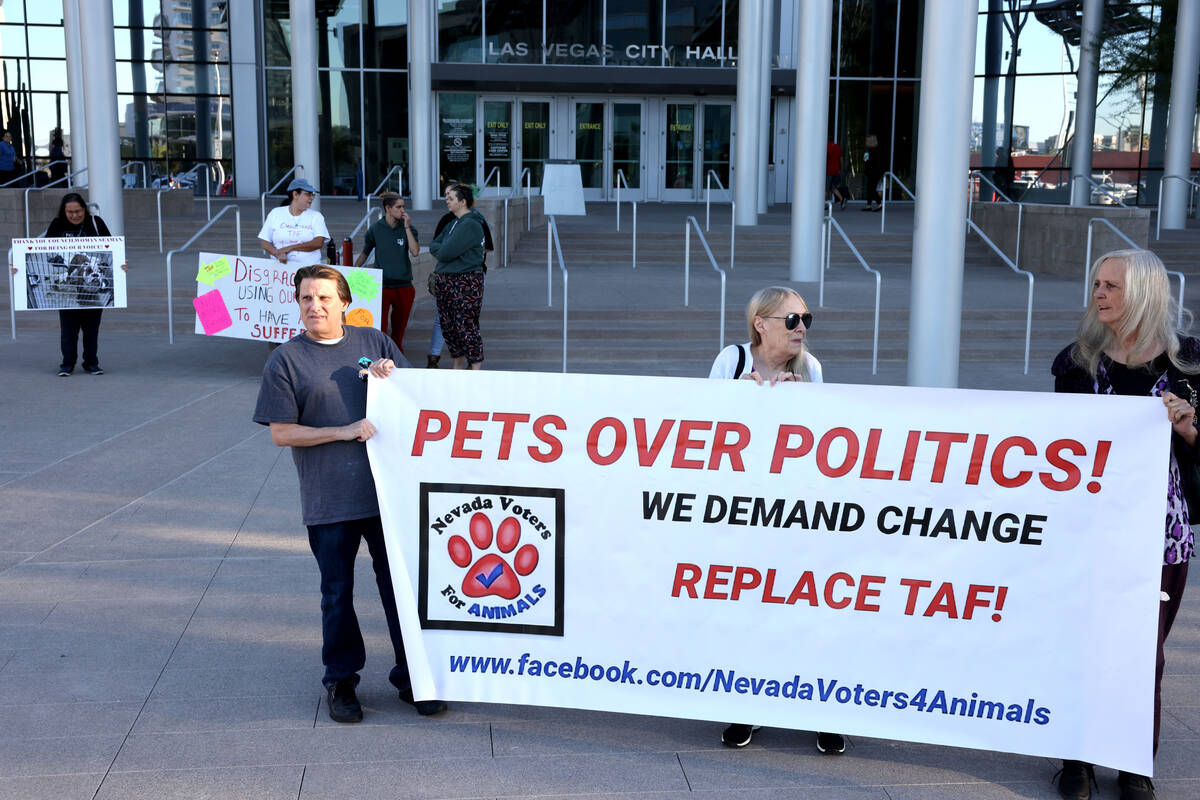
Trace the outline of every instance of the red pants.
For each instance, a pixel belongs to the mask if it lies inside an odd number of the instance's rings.
[[[381,308],[381,322],[380,326],[383,333],[389,334],[403,353],[403,339],[415,297],[415,290],[413,286],[386,288],[382,289]]]

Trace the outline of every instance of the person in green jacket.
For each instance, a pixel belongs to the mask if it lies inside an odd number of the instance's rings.
[[[481,369],[483,350],[479,324],[484,284],[484,217],[471,208],[474,199],[470,187],[463,184],[453,184],[446,189],[444,197],[448,210],[456,217],[430,244],[429,251],[437,261],[434,276],[434,286],[443,335],[456,369]]]

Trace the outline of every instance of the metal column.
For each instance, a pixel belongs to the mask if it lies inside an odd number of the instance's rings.
[[[970,138],[975,47],[978,12],[976,4],[953,0],[926,0],[921,73],[915,212],[907,381],[909,385],[957,387],[967,203]]]
[[[1100,35],[1104,12],[1104,0],[1084,0],[1077,90],[1074,140],[1072,144],[1071,187],[1071,206],[1083,207],[1090,205],[1091,187],[1087,179],[1091,178],[1093,145],[1097,99]]]
[[[82,45],[81,41],[78,0],[63,0],[63,17],[68,93],[68,110],[70,121],[69,133],[71,158],[71,172],[78,172],[87,168],[87,126]],[[75,177],[75,184],[89,184],[87,172]]]
[[[797,56],[796,95],[793,112],[792,207],[789,276],[792,281],[815,282],[820,278],[823,207],[825,180],[826,145],[828,141],[828,121],[832,18],[832,0],[806,0],[800,4],[799,39]]]
[[[736,208],[735,215],[737,225],[757,225],[758,192],[757,184],[759,160],[758,156],[761,95],[761,35],[759,22],[762,12],[761,4],[756,2],[742,2],[739,6],[737,64],[737,132],[735,146],[735,172],[732,179]]]
[[[1178,12],[1164,168],[1164,176],[1175,175],[1184,178],[1190,178],[1198,73],[1200,69],[1200,0],[1180,0]],[[1178,180],[1166,180],[1162,187],[1161,228],[1182,230],[1185,226],[1188,192],[1194,188]]]
[[[291,35],[291,90],[294,163],[304,165],[303,176],[320,189],[319,117],[318,100],[318,62],[315,0],[289,0],[289,8]],[[313,203],[314,209],[319,208],[319,196]]]
[[[434,195],[440,192],[441,187],[431,186],[435,170],[435,148],[432,133],[434,119],[431,70],[434,18],[433,13],[434,4],[425,0],[410,0],[408,33],[409,51],[408,91],[409,95],[409,177],[411,189],[411,208],[415,210],[432,210]]]
[[[766,214],[768,209],[768,190],[770,139],[772,132],[771,105],[771,72],[777,38],[773,3],[768,2],[763,4],[760,23],[761,37],[760,61],[761,75],[758,97],[761,104],[757,166],[757,179],[758,185],[757,214]]]
[[[84,91],[87,99],[86,119],[89,186],[88,201],[99,204],[99,211],[114,236],[124,235],[124,225],[115,60],[114,21],[112,4],[105,2],[79,2],[79,31],[91,31],[87,36],[81,36],[84,67],[83,74]]]

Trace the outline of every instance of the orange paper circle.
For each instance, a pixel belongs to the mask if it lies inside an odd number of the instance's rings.
[[[369,310],[364,308],[356,308],[347,312],[346,317],[347,324],[359,327],[373,327],[374,323],[373,316]]]

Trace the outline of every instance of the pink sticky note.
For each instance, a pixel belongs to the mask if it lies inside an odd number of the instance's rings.
[[[204,328],[205,335],[209,336],[231,327],[233,323],[223,298],[219,290],[214,289],[192,300],[199,320]]]

